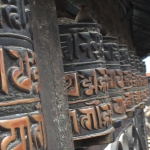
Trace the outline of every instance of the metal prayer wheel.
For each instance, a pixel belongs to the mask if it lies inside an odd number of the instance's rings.
[[[108,71],[108,75],[109,79],[108,84],[109,91],[109,95],[111,99],[113,114],[113,121],[125,119],[127,118],[126,113],[126,107],[124,99],[124,92],[123,90],[124,86],[123,77],[123,73],[120,67],[120,56],[119,52],[118,39],[114,37],[110,37],[108,36],[103,38],[104,54],[106,62],[106,67]]]
[[[147,101],[148,100],[149,100],[150,95],[148,94],[150,94],[149,91],[148,81],[148,77],[146,75],[146,67],[145,62],[143,62],[144,66],[144,72],[145,76],[144,85],[146,88]]]
[[[147,101],[149,98],[149,92],[148,83],[148,79],[146,75],[146,67],[145,62],[141,62],[141,69],[142,83],[142,88],[143,98],[144,100],[143,101],[147,102]]]
[[[136,82],[137,90],[139,94],[138,95],[139,103],[140,107],[138,108],[143,108],[145,103],[144,103],[143,99],[144,100],[142,88],[142,77],[141,72],[142,74],[141,69],[140,60],[138,56],[135,56],[136,68],[137,81]]]
[[[141,91],[141,98],[145,103],[147,101],[147,97],[146,88],[147,88],[145,80],[146,75],[144,67],[145,67],[145,63],[141,61],[140,63],[140,67],[141,81],[141,85],[140,83]]]
[[[135,110],[134,106],[134,102],[132,88],[132,80],[131,67],[130,62],[129,55],[127,47],[127,45],[119,45],[120,59],[121,71],[122,69],[123,77],[124,86],[123,88],[124,92],[124,96],[126,107],[126,113],[128,117],[133,117],[133,111]]]
[[[17,1],[4,1],[0,0],[1,6],[0,14],[1,18],[0,33],[0,92],[0,108],[1,112],[0,115],[0,119],[1,147],[3,149],[19,149],[21,150],[26,149],[30,150],[34,149],[36,150],[40,149],[47,150],[46,135],[44,127],[44,122],[42,113],[41,108],[41,102],[39,92],[39,82],[38,69],[36,63],[36,59],[33,47],[33,43],[31,31],[30,26],[30,17],[29,2],[21,0]]]
[[[137,75],[137,71],[138,69],[137,66],[137,60],[134,58],[136,57],[134,51],[129,51],[129,57],[131,66],[132,78],[132,86],[133,86],[132,90],[133,94],[134,104],[135,108],[139,108],[139,107],[141,104],[141,100],[139,86],[139,78],[138,74],[140,74],[140,73],[139,71]]]
[[[146,87],[146,91],[147,99],[148,101],[150,96],[149,94],[149,90],[148,81],[148,77],[146,75],[146,67],[145,62],[143,62],[144,70],[143,70],[145,75],[144,86]]]
[[[108,77],[104,58],[102,50],[102,36],[100,32],[101,25],[94,23],[79,23],[75,24],[59,25],[61,46],[62,50],[64,67],[65,72],[66,86],[67,94],[69,102],[70,116],[72,123],[73,139],[74,141],[83,140],[90,138],[95,138],[111,134],[114,130],[112,123],[112,117],[111,104],[109,100],[108,89]],[[110,142],[108,139],[105,143]]]

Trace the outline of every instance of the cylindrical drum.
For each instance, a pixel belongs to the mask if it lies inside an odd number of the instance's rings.
[[[39,82],[38,69],[36,63],[36,56],[34,52],[30,20],[31,20],[30,15],[29,5],[29,1],[20,0],[16,1],[0,0],[1,5],[0,16],[1,20],[0,29],[0,128],[1,140],[0,145],[1,149],[16,149],[21,150],[25,149],[32,150],[40,150],[38,149],[46,150],[46,135],[44,127],[44,121],[41,109],[41,102],[39,92]]]
[[[141,68],[139,56],[135,56],[136,68],[137,81],[136,82],[138,94],[139,96],[138,95],[139,99],[139,103],[140,107],[138,108],[143,108],[145,103],[143,100],[145,99],[143,99],[142,86],[142,81]]]
[[[133,94],[134,104],[135,108],[138,108],[140,105],[141,100],[140,96],[139,87],[138,89],[139,85],[138,87],[139,83],[138,79],[139,80],[137,73],[137,66],[135,58],[135,54],[134,51],[129,51],[129,57],[131,66],[132,78],[132,86],[133,86],[132,90]]]
[[[126,113],[126,109],[124,99],[124,94],[123,87],[124,89],[123,75],[122,71],[120,68],[120,57],[119,52],[118,39],[114,37],[110,37],[108,36],[103,38],[104,54],[106,62],[106,67],[108,71],[108,75],[109,79],[108,84],[109,91],[109,95],[111,99],[112,104],[113,116],[113,121],[125,119],[127,118]]]
[[[143,95],[142,93],[144,101],[146,102],[149,98],[149,94],[148,81],[148,77],[146,75],[146,67],[145,62],[141,62],[141,68],[142,82],[142,91]]]
[[[60,34],[60,38],[63,57],[64,68],[65,72],[66,86],[69,103],[70,115],[72,123],[73,135],[73,140],[81,140],[106,135],[114,131],[112,124],[112,117],[111,104],[109,100],[108,89],[108,77],[102,50],[102,37],[100,33],[100,25],[93,23],[76,23],[78,24],[61,25],[59,26]]]
[[[132,88],[132,80],[131,67],[130,62],[129,55],[127,47],[127,45],[119,45],[120,59],[121,71],[122,69],[123,77],[124,86],[123,88],[124,92],[124,96],[126,107],[126,113],[128,117],[132,117],[133,115],[133,111],[135,110],[134,106],[134,102]]]
[[[147,82],[146,84],[146,78],[145,67],[145,63],[141,61],[140,63],[140,67],[141,81],[140,87],[141,89],[141,98],[145,103],[148,99],[147,94],[147,84],[146,86]]]
[[[149,100],[150,95],[148,94],[150,94],[149,91],[148,81],[148,77],[146,75],[146,66],[144,62],[144,68],[145,80],[144,86],[146,87],[147,100]]]

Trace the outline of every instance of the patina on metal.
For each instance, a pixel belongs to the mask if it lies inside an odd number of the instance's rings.
[[[131,66],[132,78],[132,84],[133,88],[132,89],[134,101],[134,106],[135,108],[139,108],[141,100],[140,97],[140,89],[138,87],[139,83],[138,78],[139,80],[137,73],[137,68],[136,70],[137,66],[135,58],[135,53],[133,51],[129,51],[129,57]]]
[[[148,85],[146,80],[147,80],[146,74],[145,71],[145,62],[140,61],[142,62],[140,62],[140,67],[141,81],[140,85],[141,91],[141,99],[146,103],[148,99],[147,91]]]
[[[142,90],[145,90],[143,91],[144,93],[143,97],[144,95],[144,100],[146,103],[149,99],[149,90],[148,81],[148,77],[146,75],[146,67],[145,62],[141,62],[141,67],[142,81]]]
[[[72,122],[73,136],[73,140],[76,141],[87,139],[92,140],[90,141],[95,141],[95,145],[99,144],[105,141],[105,143],[109,143],[110,139],[101,138],[101,140],[98,140],[98,137],[102,137],[105,135],[110,135],[114,130],[112,123],[112,111],[108,93],[108,72],[106,68],[104,57],[102,49],[102,36],[100,32],[101,25],[94,23],[78,23],[74,24],[61,25],[59,26],[60,34],[60,38],[63,57],[64,66],[67,92],[69,103],[70,115]],[[90,142],[82,142],[87,146]]]
[[[120,57],[119,50],[118,39],[115,37],[111,37],[107,36],[103,38],[104,54],[106,62],[106,68],[108,69],[108,73],[109,81],[108,83],[109,95],[111,99],[113,114],[113,121],[115,121],[125,119],[127,118],[126,113],[126,105],[124,99],[124,92],[123,90],[124,86],[123,77],[123,73],[120,67]]]
[[[120,59],[121,71],[122,69],[123,75],[124,88],[123,86],[124,94],[124,96],[126,108],[126,113],[128,117],[133,117],[133,111],[135,110],[134,103],[132,88],[132,80],[131,67],[130,62],[129,55],[127,47],[127,45],[119,45]]]
[[[39,91],[39,80],[38,69],[36,63],[36,54],[34,53],[33,44],[32,38],[30,17],[29,2],[25,0],[15,0],[11,1],[7,0],[1,0],[0,19],[1,17],[0,32],[0,113],[0,131],[1,135],[0,144],[0,149],[3,150],[9,149],[24,150],[37,150],[41,149],[46,150],[47,148],[46,135],[43,116]]]
[[[144,136],[144,125],[143,108],[145,101],[143,94],[143,90],[144,88],[142,84],[143,82],[142,75],[140,69],[139,62],[135,61],[135,56],[133,62],[134,64],[133,69],[130,65],[130,61],[123,57],[128,57],[126,53],[127,49],[125,45],[121,45],[118,49],[118,43],[126,43],[131,50],[136,51],[134,48],[130,33],[131,31],[130,24],[128,24],[128,20],[131,16],[130,13],[135,9],[130,6],[131,2],[127,1],[107,0],[105,1],[101,0],[97,1],[71,0],[73,6],[81,8],[80,13],[76,16],[76,21],[81,22],[86,21],[96,20],[96,22],[102,23],[103,28],[101,32],[103,36],[107,36],[106,40],[103,40],[104,46],[103,52],[105,57],[106,65],[108,80],[108,88],[110,100],[111,100],[113,124],[116,129],[114,133],[115,139],[115,144],[110,145],[110,150],[123,149],[127,150],[134,149],[140,149],[147,150]],[[81,149],[93,149],[88,147],[92,143],[94,138],[87,138],[89,139],[75,140],[73,141],[81,141],[86,148]],[[66,73],[75,71],[79,70],[79,66],[76,66],[77,62],[72,68],[78,68],[71,70],[67,70]],[[63,45],[64,52],[67,54],[68,52],[65,45],[61,42]],[[85,12],[91,13],[92,17],[88,17]],[[111,35],[117,37],[119,42],[113,37],[107,37]],[[138,29],[135,24],[134,28],[138,31],[144,28]],[[116,128],[115,122],[120,122],[120,127],[119,124]],[[104,140],[104,136],[99,136],[98,139],[103,138]],[[85,6],[86,11],[81,10]],[[84,43],[89,43],[85,39]],[[97,148],[101,149],[101,146],[97,146]],[[135,44],[141,44],[138,42]],[[128,28],[130,30],[125,30]],[[84,59],[82,59],[84,64]],[[82,69],[87,69],[86,67]],[[135,18],[136,20],[139,18]],[[67,80],[67,84],[69,83]],[[69,98],[69,102],[71,101]],[[66,35],[66,33],[63,34]],[[91,117],[92,120],[92,114]],[[73,119],[73,117],[70,118]],[[84,122],[87,123],[87,121]]]
[[[144,101],[143,97],[142,86],[142,78],[141,74],[140,70],[141,72],[141,67],[139,57],[137,56],[135,56],[136,70],[136,76],[137,78],[136,83],[136,87],[138,94],[135,96],[137,96],[139,100],[139,105],[141,106],[137,108],[144,108],[145,103],[144,103],[143,99]]]

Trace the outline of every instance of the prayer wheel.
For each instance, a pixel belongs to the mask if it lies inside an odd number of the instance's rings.
[[[39,92],[39,81],[38,70],[36,62],[36,55],[34,51],[31,29],[29,1],[18,0],[20,1],[0,1],[1,5],[0,16],[1,16],[0,35],[0,113],[0,120],[1,146],[0,144],[1,149],[18,149],[23,150],[27,149],[30,150],[34,149],[36,150],[40,149],[47,150],[46,138],[46,134],[45,130],[40,97]]]
[[[143,95],[142,86],[142,75],[140,61],[138,56],[135,56],[136,68],[136,74],[137,78],[136,83],[136,87],[138,94],[136,95],[139,101],[139,103],[140,107],[137,108],[143,108],[145,104],[143,100],[144,100],[143,97],[144,99]]]
[[[66,87],[69,104],[70,116],[72,122],[73,140],[76,141],[88,139],[95,138],[111,134],[114,130],[112,123],[112,110],[108,90],[108,72],[106,68],[106,63],[104,58],[104,54],[102,50],[102,36],[100,33],[101,25],[94,23],[78,23],[74,24],[59,25],[59,27],[61,46],[63,56],[64,70],[65,71]],[[111,140],[105,140],[108,144]]]
[[[113,37],[107,36],[103,38],[104,54],[106,62],[106,67],[108,71],[108,78],[109,76],[108,87],[109,95],[111,100],[112,106],[113,114],[112,118],[114,122],[120,120],[120,121],[127,118],[126,113],[126,107],[124,99],[124,92],[123,90],[124,86],[123,77],[123,73],[121,69],[120,62],[120,57],[119,50],[118,39],[115,37]]]
[[[126,108],[126,113],[128,117],[133,117],[133,111],[135,110],[134,105],[133,95],[132,88],[132,80],[131,67],[130,62],[129,55],[127,47],[127,45],[119,45],[120,59],[121,71],[122,69],[123,77],[124,86],[123,88],[124,92],[124,96]]]

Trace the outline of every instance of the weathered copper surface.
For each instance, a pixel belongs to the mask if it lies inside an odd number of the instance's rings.
[[[36,57],[33,51],[32,38],[30,24],[29,2],[24,0],[17,1],[17,0],[12,1],[6,0],[0,0],[1,6],[0,15],[1,19],[0,30],[0,128],[1,135],[0,142],[0,149],[3,150],[9,149],[22,150],[36,150],[41,149],[46,150],[47,145],[46,142],[46,136],[43,117],[41,109],[41,105],[39,91],[39,82],[38,69],[36,65]]]
[[[72,121],[73,135],[73,140],[78,140],[96,137],[105,135],[109,134],[115,130],[112,126],[112,115],[111,104],[109,100],[108,89],[108,72],[106,68],[104,57],[102,49],[102,36],[100,33],[100,25],[93,23],[77,23],[79,24],[61,25],[59,26],[60,32],[60,38],[63,56],[64,66],[65,72],[66,86],[69,103],[70,115]],[[116,100],[114,97],[114,101]]]
[[[73,136],[75,143],[78,142],[78,147],[88,147],[95,144],[103,144],[98,141],[109,141],[103,136],[107,126],[106,125],[103,131],[104,123],[100,118],[102,118],[101,113],[103,114],[101,105],[107,102],[111,113],[111,122],[110,127],[113,123],[115,130],[113,136],[116,140],[115,144],[111,144],[111,149],[135,149],[138,145],[140,149],[144,147],[141,143],[141,139],[138,134],[143,134],[144,132],[141,126],[144,122],[140,120],[143,115],[143,110],[146,100],[146,79],[144,74],[143,64],[136,55],[128,52],[127,45],[120,45],[117,43],[127,43],[127,41],[122,41],[121,36],[117,37],[110,36],[115,34],[112,28],[109,33],[105,31],[105,25],[103,28],[102,35],[108,35],[102,38],[97,29],[101,27],[93,23],[77,23],[73,24],[59,25],[60,33],[60,38],[64,63],[66,86],[69,103],[71,122],[72,120]],[[83,13],[81,5],[81,12],[76,16],[83,18],[76,21],[83,21],[88,16]],[[120,0],[119,4],[123,3]],[[139,120],[141,123],[137,124]],[[128,45],[131,49],[130,45]]]
[[[138,77],[139,77],[137,74],[137,66],[135,58],[135,53],[133,51],[129,51],[129,53],[130,59],[129,57],[131,66],[132,78],[132,84],[133,88],[132,89],[134,101],[134,107],[136,108],[140,106],[141,99],[140,98],[140,91],[138,87],[139,83]]]
[[[124,89],[123,73],[120,67],[120,60],[119,47],[117,41],[118,39],[114,37],[105,37],[103,38],[104,54],[106,62],[106,68],[108,69],[108,73],[109,81],[108,83],[109,95],[111,99],[112,105],[113,115],[113,119],[114,121],[119,120],[125,119],[127,118],[126,113],[126,106],[124,98],[124,94],[123,87]]]
[[[137,91],[139,94],[139,104],[141,107],[140,108],[144,106],[144,104],[145,104],[143,100],[144,100],[142,88],[142,78],[141,74],[140,70],[141,72],[141,67],[140,63],[141,63],[138,56],[135,56],[136,68],[136,77],[137,75],[136,86]]]
[[[132,88],[132,79],[131,68],[129,56],[128,49],[127,50],[127,45],[119,45],[120,58],[120,62],[122,73],[123,71],[123,75],[124,89],[123,87],[124,93],[124,98],[126,107],[126,111],[127,115],[133,117],[133,114],[132,116],[134,109],[135,111],[134,102]]]
[[[141,81],[140,87],[141,89],[141,97],[144,102],[147,102],[148,98],[148,94],[147,96],[148,92],[147,94],[148,84],[146,75],[145,71],[146,73],[145,67],[145,63],[144,62],[140,62],[140,67]]]
[[[145,62],[141,62],[141,67],[142,81],[142,90],[144,90],[144,94],[143,97],[144,95],[144,100],[145,102],[149,100],[149,90],[148,81],[148,77],[146,75],[146,67]]]
[[[147,83],[146,78],[144,74],[144,64],[140,61],[138,57],[134,55],[134,52],[128,52],[127,45],[118,45],[117,37],[106,36],[102,38],[100,31],[100,25],[93,23],[80,23],[76,24],[59,25],[60,34],[60,38],[65,72],[66,86],[69,103],[70,117],[72,122],[73,138],[74,141],[78,141],[83,140],[77,147],[82,147],[90,145],[95,144],[109,143],[112,138],[106,139],[102,136],[111,134],[114,130],[112,126],[112,121],[115,128],[119,128],[120,121],[127,120],[127,117],[132,118],[138,109],[143,109],[147,95]],[[124,138],[124,134],[120,137]]]

